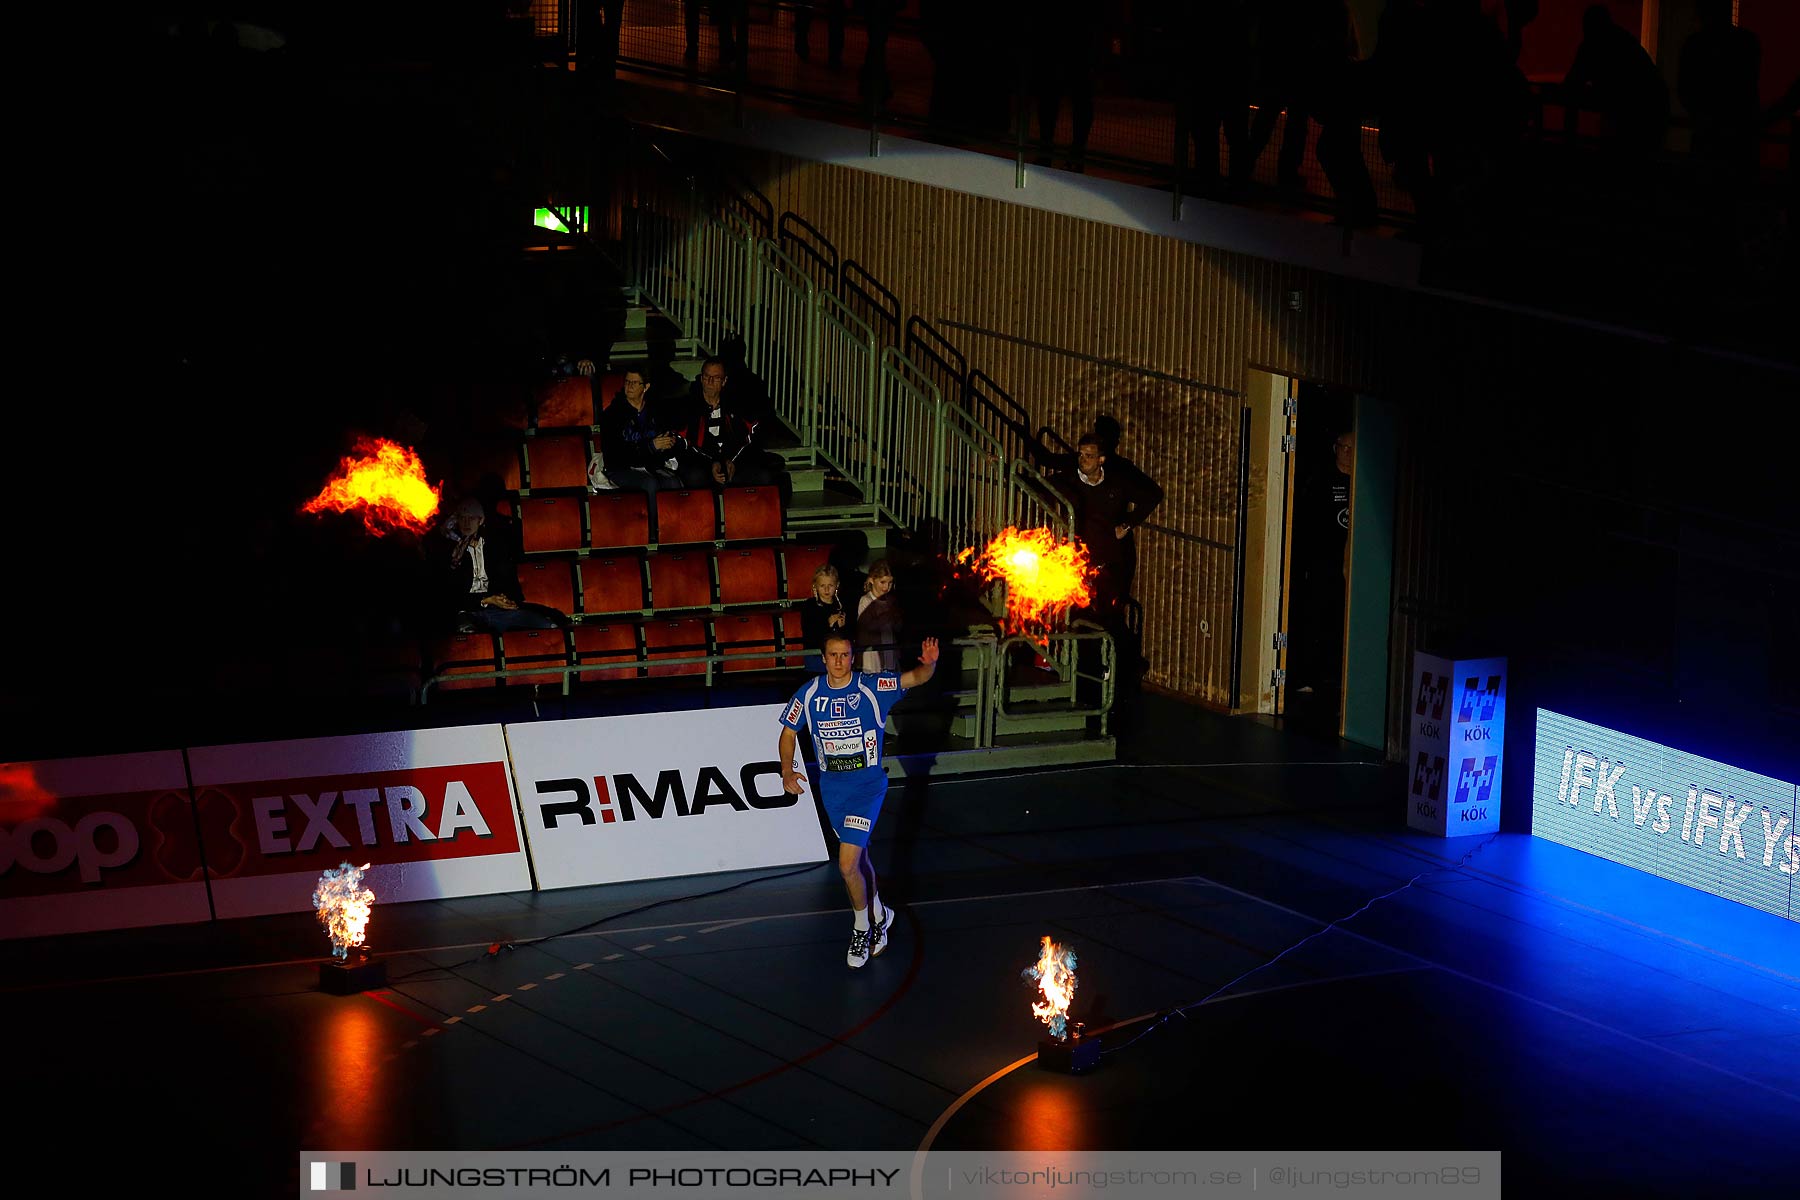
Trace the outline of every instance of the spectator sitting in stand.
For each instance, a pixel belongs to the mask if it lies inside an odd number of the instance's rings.
[[[899,640],[902,618],[897,598],[893,592],[894,577],[890,564],[883,558],[870,566],[858,604],[855,643],[861,647],[888,647],[881,649],[862,649],[860,669],[868,673],[897,670],[899,662],[899,652],[891,645]]]
[[[839,595],[840,577],[836,567],[826,563],[815,570],[812,581],[812,597],[800,604],[803,638],[807,650],[806,665],[814,674],[824,672],[823,647],[826,638],[833,635],[844,636],[849,635],[848,616]]]
[[[687,487],[739,485],[771,485],[779,481],[767,455],[752,444],[753,428],[732,410],[724,392],[728,376],[722,359],[707,358],[700,372],[698,395],[690,408],[681,437],[681,478]]]
[[[511,630],[555,628],[558,623],[549,610],[524,604],[517,574],[518,549],[503,524],[487,525],[484,506],[471,495],[450,509],[442,525],[447,550],[440,551],[440,574],[446,605],[458,632],[503,632]]]
[[[622,390],[601,415],[601,463],[590,463],[589,481],[596,489],[605,486],[655,493],[659,489],[678,489],[683,485],[678,470],[678,438],[665,430],[656,409],[647,402],[648,385],[643,371],[632,367],[624,372]]]

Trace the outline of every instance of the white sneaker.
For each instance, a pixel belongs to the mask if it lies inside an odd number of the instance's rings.
[[[873,947],[871,951],[871,957],[878,957],[884,952],[889,943],[889,933],[894,917],[894,910],[889,906],[884,906],[884,916],[879,925],[873,927],[872,932]]]
[[[863,967],[870,959],[871,929],[854,929],[852,935],[846,957],[847,966],[856,969]]]

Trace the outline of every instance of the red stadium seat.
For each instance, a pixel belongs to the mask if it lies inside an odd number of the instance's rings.
[[[554,427],[594,426],[594,379],[578,375],[550,382],[538,390],[536,398],[536,424],[539,428]]]
[[[780,657],[778,665],[786,667],[803,667],[807,651],[804,642],[803,620],[800,613],[796,611],[788,611],[781,614],[780,627],[783,648],[786,652]]]
[[[500,473],[505,490],[515,492],[523,487],[523,448],[519,445],[514,445],[507,448]]]
[[[641,548],[649,544],[648,502],[644,493],[631,491],[610,491],[590,497],[588,504],[590,519],[590,544],[593,549]]]
[[[656,613],[671,610],[711,607],[712,602],[710,556],[698,552],[666,552],[654,555],[649,559],[651,594],[651,606]]]
[[[785,548],[784,557],[786,576],[786,597],[792,600],[804,600],[812,597],[812,577],[817,568],[827,564],[832,547],[826,545],[806,546],[793,545]]]
[[[769,670],[775,668],[776,626],[774,617],[763,614],[754,616],[732,615],[718,618],[715,623],[715,635],[720,654],[743,654],[749,651],[766,650],[770,652],[768,657],[744,658],[726,658],[723,671]]]
[[[605,670],[584,670],[576,676],[577,680],[636,679],[638,652],[637,627],[632,624],[598,624],[584,623],[573,630],[576,665],[587,667],[593,664],[618,662],[628,664],[620,668]]]
[[[669,621],[653,621],[643,626],[648,657],[653,664],[648,669],[649,676],[654,677],[701,674],[705,672],[706,664],[699,662],[658,667],[653,663],[660,658],[705,656],[708,652],[705,623],[697,618]]]
[[[534,684],[561,685],[563,677],[560,671],[568,662],[566,637],[562,629],[543,630],[516,630],[503,633],[502,638],[505,665],[508,670],[537,667],[552,668],[543,672],[520,676],[509,676],[504,682],[509,685]]]
[[[598,416],[623,392],[624,371],[615,369],[595,378],[594,398],[596,422],[598,424]]]
[[[717,524],[714,492],[710,490],[690,491],[660,491],[656,498],[657,520],[657,541],[659,545],[710,543],[716,539]]]
[[[782,512],[778,488],[770,487],[728,487],[721,492],[723,515],[723,538],[728,541],[774,539],[782,537]]]
[[[531,497],[520,500],[520,516],[524,552],[528,554],[545,552],[578,550],[582,544],[580,497]]]
[[[431,676],[459,675],[499,670],[500,663],[493,636],[486,633],[452,634],[438,643],[432,651],[429,666]],[[432,684],[432,691],[452,689],[491,688],[498,686],[495,679],[464,679],[448,678]]]
[[[772,547],[726,549],[717,555],[720,602],[726,606],[746,604],[773,604],[780,599],[776,570],[775,553]]]
[[[569,563],[566,559],[521,562],[518,572],[524,600],[528,603],[545,606],[567,615],[575,612],[575,594]]]
[[[634,557],[590,558],[580,563],[584,617],[607,614],[640,613],[647,607],[645,603],[642,559]]]
[[[555,488],[587,488],[588,438],[582,434],[552,434],[526,439],[524,449],[529,487],[534,491]]]

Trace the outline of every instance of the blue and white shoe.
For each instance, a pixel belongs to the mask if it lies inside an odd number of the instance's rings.
[[[884,952],[889,943],[889,931],[894,919],[894,910],[889,906],[883,905],[883,918],[878,925],[873,926],[872,931],[873,947],[871,951],[871,957],[878,957]]]
[[[863,967],[870,959],[872,929],[853,929],[846,960],[849,967],[855,969]]]

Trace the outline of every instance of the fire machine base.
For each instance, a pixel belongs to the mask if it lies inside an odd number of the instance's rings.
[[[1078,1035],[1062,1041],[1039,1040],[1037,1052],[1037,1066],[1042,1069],[1072,1074],[1086,1073],[1098,1065],[1101,1057],[1101,1046],[1098,1038],[1083,1038]]]
[[[334,995],[348,995],[355,994],[385,985],[387,981],[385,961],[358,955],[346,961],[332,959],[320,963],[319,970],[320,991]]]

